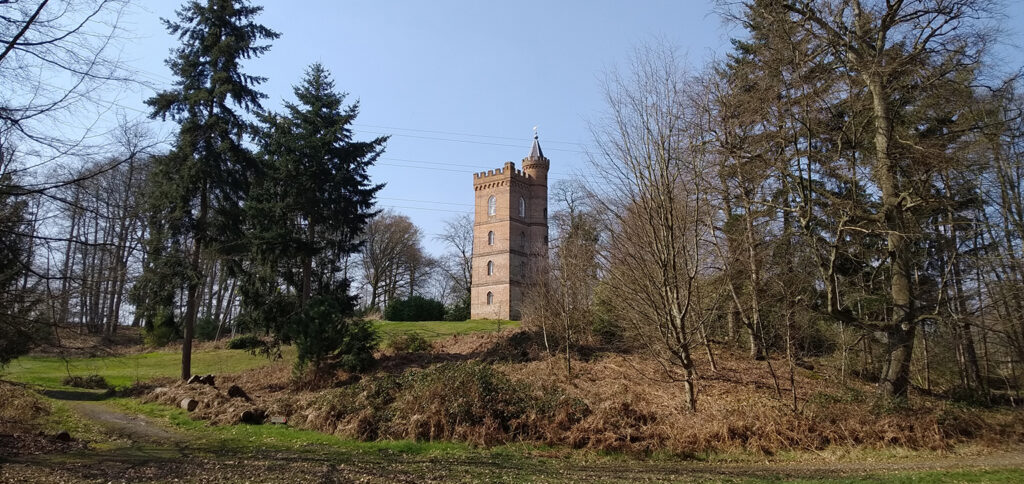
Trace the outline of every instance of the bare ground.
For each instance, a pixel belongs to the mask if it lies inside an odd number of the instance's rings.
[[[611,460],[583,462],[570,458],[510,458],[500,455],[457,457],[391,454],[337,453],[314,448],[304,452],[214,453],[194,448],[139,445],[115,451],[97,451],[21,459],[0,465],[0,482],[305,482],[537,482],[732,482],[756,480],[825,479],[860,477],[874,480],[917,471],[1020,469],[1024,464],[1024,453],[1010,452],[968,457],[955,456],[920,458],[878,462],[838,462],[739,464],[711,464],[698,462],[628,461]]]

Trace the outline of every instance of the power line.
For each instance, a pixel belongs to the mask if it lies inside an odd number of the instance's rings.
[[[462,173],[466,173],[465,170],[452,169],[444,168],[437,168],[425,166],[407,165],[388,163],[375,163],[374,166],[382,166],[397,167],[419,169],[435,171],[442,171]]]
[[[420,160],[389,157],[382,157],[381,160],[388,161],[393,161],[417,163],[462,167],[474,169],[477,171],[485,170],[487,168],[482,168],[482,165],[476,164],[466,164],[443,162],[436,162],[424,160]]]
[[[394,127],[354,123],[353,127],[364,127],[378,129],[406,131],[461,136],[485,138],[510,140],[513,141],[523,141],[524,139],[520,137],[515,137],[475,134],[455,132],[409,128]],[[581,146],[582,144],[577,142],[563,141],[544,139],[544,143],[564,144],[576,146]]]
[[[378,199],[385,200],[401,201],[406,202],[427,203],[447,205],[468,206],[475,206],[475,204],[466,203],[446,202],[423,200],[410,199],[398,198],[382,197],[378,197]]]
[[[448,171],[463,173],[467,173],[466,170],[439,168],[432,168],[421,166],[413,166],[400,164],[388,163],[390,161],[397,161],[407,163],[412,163],[430,165],[437,165],[463,167],[472,169],[473,173],[486,171],[494,168],[487,168],[482,165],[475,165],[452,163],[440,162],[424,160],[417,160],[400,158],[382,157],[383,162],[378,162],[374,165],[391,166]],[[560,172],[549,172],[549,175],[569,177],[573,174]]]
[[[381,207],[388,208],[399,209],[416,210],[420,210],[442,212],[452,213],[467,214],[473,213],[473,211],[467,210],[453,210],[436,208],[424,207],[414,207],[394,205],[380,205]]]
[[[398,136],[421,139],[465,143],[517,148],[523,148],[523,146],[518,144],[497,143],[491,142],[455,139],[451,138],[445,138],[405,134],[401,133],[388,133],[376,131],[368,131],[364,130],[363,133],[380,135],[385,136]],[[586,154],[588,152],[581,150],[575,150],[559,148],[548,148],[549,151],[571,152],[572,153]]]

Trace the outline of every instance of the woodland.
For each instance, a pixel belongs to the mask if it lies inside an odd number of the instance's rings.
[[[252,352],[272,357],[294,350],[294,360],[265,373],[237,376],[265,412],[303,418],[305,428],[356,439],[453,440],[488,446],[517,441],[626,452],[670,452],[816,450],[835,445],[940,448],[966,441],[1001,447],[1024,439],[1019,410],[1024,358],[1024,101],[1021,68],[995,62],[992,49],[1002,36],[1002,4],[993,0],[755,0],[717,3],[717,13],[735,27],[731,50],[703,66],[686,63],[675,46],[656,43],[637,47],[629,63],[603,76],[604,115],[593,120],[589,177],[550,186],[550,256],[531,273],[520,328],[492,335],[432,341],[384,337],[372,322],[386,316],[430,311],[429,319],[468,320],[473,221],[467,216],[452,218],[439,238],[449,252],[429,255],[413,218],[374,206],[383,181],[367,173],[386,148],[389,137],[355,140],[352,124],[360,112],[319,63],[297,74],[294,95],[279,113],[263,109],[262,77],[245,71],[242,62],[268,52],[279,33],[259,22],[260,7],[241,0],[186,1],[164,26],[181,43],[166,61],[175,83],[147,100],[151,118],[176,123],[171,146],[156,142],[145,123],[127,123],[103,145],[49,128],[94,103],[97,86],[130,82],[131,72],[106,47],[121,26],[91,22],[127,7],[124,0],[0,2],[0,353],[0,365],[42,348],[58,348],[71,333],[110,340],[128,329],[144,334],[146,347],[180,351],[180,377],[137,389],[143,400],[175,405],[184,395],[220,403],[199,411],[198,418],[229,425],[228,398],[190,385],[193,351],[203,342],[249,337]],[[52,71],[69,82],[51,86],[39,73]],[[446,387],[473,401],[452,401]]]

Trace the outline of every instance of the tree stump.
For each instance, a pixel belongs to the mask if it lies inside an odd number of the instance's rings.
[[[184,398],[180,403],[180,407],[186,411],[191,412],[195,410],[198,406],[199,402],[196,400],[189,398]]]

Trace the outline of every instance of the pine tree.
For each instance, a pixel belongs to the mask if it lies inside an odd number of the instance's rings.
[[[181,222],[175,224],[188,249],[186,257],[187,303],[183,319],[182,378],[190,377],[191,345],[199,303],[199,289],[204,279],[202,259],[205,251],[225,251],[237,244],[241,217],[241,204],[247,192],[250,174],[258,168],[255,158],[243,143],[245,136],[250,134],[251,124],[244,119],[244,114],[262,111],[260,101],[267,96],[255,89],[266,79],[244,73],[240,62],[263,55],[271,46],[259,42],[278,38],[279,34],[252,20],[263,10],[243,0],[208,0],[204,3],[189,1],[176,12],[177,20],[163,20],[168,32],[179,37],[181,44],[166,62],[177,79],[173,88],[162,92],[147,101],[153,109],[152,117],[175,120],[180,126],[174,150],[157,164],[155,185],[163,185],[163,194],[156,200],[174,207],[169,211],[181,217]]]
[[[29,351],[45,328],[30,313],[32,308],[31,297],[32,290],[24,284],[26,274],[30,271],[29,248],[30,243],[31,223],[26,213],[28,205],[26,198],[14,196],[21,189],[10,169],[10,165],[5,158],[6,150],[0,145],[0,178],[0,241],[0,368],[15,358]]]
[[[312,64],[301,84],[293,88],[297,103],[285,103],[285,113],[264,116],[260,143],[264,169],[246,209],[250,258],[243,294],[245,317],[250,324],[302,345],[306,341],[318,343],[317,350],[298,349],[305,359],[319,366],[322,359],[330,357],[339,349],[323,342],[331,339],[328,328],[344,334],[349,328],[344,321],[355,308],[355,299],[348,294],[349,283],[344,268],[348,257],[359,248],[358,236],[373,214],[373,197],[384,186],[371,184],[367,170],[382,153],[387,136],[361,143],[352,139],[351,124],[358,114],[358,103],[344,106],[345,94],[336,92],[329,71],[320,64]],[[333,307],[330,321],[324,322],[324,307]],[[307,337],[315,327],[319,337]]]

